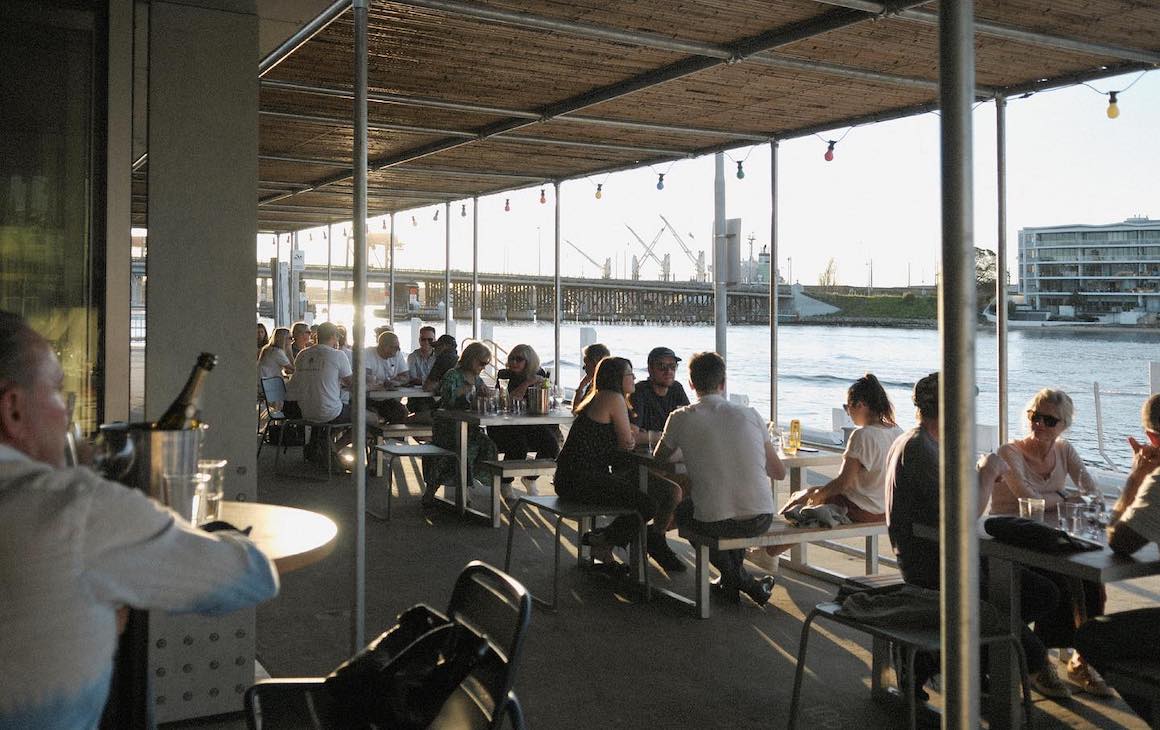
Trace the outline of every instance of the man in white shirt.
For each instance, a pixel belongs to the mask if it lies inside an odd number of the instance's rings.
[[[397,335],[389,331],[383,331],[378,335],[377,346],[366,348],[364,359],[367,376],[368,389],[383,388],[390,389],[408,384],[411,378],[407,359],[402,353]],[[370,406],[388,422],[395,423],[404,421],[409,414],[398,398],[370,401]]]
[[[296,403],[297,411],[289,405],[285,408],[287,415],[323,423],[340,423],[349,422],[351,418],[351,404],[343,399],[343,387],[349,388],[352,381],[351,363],[343,353],[336,348],[338,340],[337,327],[332,323],[326,322],[318,326],[317,344],[304,350],[296,357],[294,365],[295,371],[288,385],[288,399]],[[307,448],[308,458],[316,459],[328,458],[333,446],[324,444],[318,439],[319,429],[313,429],[311,445]],[[377,414],[367,411],[367,426],[378,426]]]
[[[1132,663],[1140,674],[1148,674],[1151,667],[1153,683],[1159,679],[1155,674],[1155,668],[1160,660],[1160,608],[1152,607],[1114,613],[1092,619],[1081,626],[1075,634],[1075,647],[1086,660],[1107,677],[1107,681],[1140,716],[1150,720],[1156,717],[1156,710],[1150,697],[1134,694],[1134,686],[1121,686],[1118,682],[1120,674],[1107,672],[1113,663]],[[1147,439],[1146,445],[1129,439],[1134,452],[1133,465],[1125,486],[1112,511],[1111,520],[1107,529],[1108,545],[1117,554],[1131,555],[1150,543],[1160,543],[1160,393],[1150,397],[1142,409],[1142,419]],[[1131,682],[1138,688],[1140,682]]]
[[[96,728],[108,695],[118,631],[118,611],[124,607],[210,614],[227,612],[267,600],[278,593],[278,576],[272,561],[237,531],[203,532],[138,491],[105,480],[86,468],[63,468],[69,415],[61,391],[63,373],[51,346],[18,316],[0,311],[0,668],[0,728]]]
[[[419,347],[408,355],[407,360],[411,384],[421,386],[429,375],[436,356],[434,346],[436,338],[436,331],[434,327],[424,325],[419,331]]]
[[[689,475],[689,497],[678,506],[675,515],[678,525],[693,527],[699,533],[719,537],[749,537],[765,533],[771,526],[774,508],[771,480],[784,478],[786,471],[776,452],[763,419],[754,409],[729,403],[724,396],[726,375],[725,362],[716,352],[696,353],[689,362],[690,384],[697,393],[698,402],[670,413],[654,458],[667,461],[680,449]],[[719,551],[710,550],[710,561],[722,573],[717,589],[727,600],[737,602],[742,591],[760,605],[768,603],[775,580],[770,576],[755,580],[744,568],[744,550]]]

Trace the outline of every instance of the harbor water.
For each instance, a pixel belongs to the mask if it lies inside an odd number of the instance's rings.
[[[1117,467],[1125,471],[1132,460],[1126,438],[1140,435],[1139,410],[1148,392],[1148,362],[1160,360],[1160,332],[1104,330],[1044,330],[1011,330],[1008,339],[1009,435],[1014,438],[1025,432],[1024,406],[1037,389],[1051,387],[1065,390],[1075,401],[1075,420],[1066,435],[1088,463],[1106,465],[1097,448],[1093,383],[1099,382],[1106,453]],[[848,385],[864,373],[873,372],[885,386],[904,429],[915,423],[909,392],[917,379],[939,368],[939,343],[937,330],[865,327],[793,325],[779,329],[779,421],[799,418],[807,428],[830,430],[833,408],[842,407]],[[561,327],[562,381],[568,387],[580,380],[581,327],[594,326],[596,338],[615,354],[631,359],[640,377],[644,378],[646,352],[658,345],[669,346],[687,360],[694,352],[715,349],[715,334],[712,326],[664,326],[566,323]],[[763,416],[769,413],[769,332],[765,326],[730,326],[728,333],[728,392],[743,395]],[[996,335],[981,327],[977,339],[977,421],[981,424],[997,425]],[[521,342],[532,346],[550,370],[553,350],[552,323],[490,323],[495,341],[506,350]],[[410,322],[395,323],[404,351],[412,349]],[[461,340],[471,335],[470,321],[458,320],[455,335]],[[367,311],[368,328],[384,323]],[[684,362],[677,373],[682,383],[688,381]],[[442,334],[442,321],[430,323]],[[335,307],[340,322],[347,313]]]

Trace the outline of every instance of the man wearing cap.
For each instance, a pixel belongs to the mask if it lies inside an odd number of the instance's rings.
[[[677,363],[681,360],[672,349],[663,346],[652,349],[648,355],[647,361],[649,377],[637,383],[631,400],[636,416],[635,426],[645,431],[662,431],[670,414],[678,408],[690,405],[690,401],[682,385],[676,381]]]

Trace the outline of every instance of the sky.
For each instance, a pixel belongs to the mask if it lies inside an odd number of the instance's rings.
[[[874,286],[933,285],[939,260],[939,118],[934,113],[782,142],[779,149],[779,270],[783,279],[814,285],[832,256],[840,284],[867,286],[872,268]],[[1149,72],[1119,97],[1120,118],[1106,117],[1107,97],[1084,85],[1009,100],[1007,108],[1008,250],[1012,280],[1016,278],[1017,231],[1023,227],[1118,222],[1137,214],[1160,220],[1160,72]],[[612,258],[614,274],[626,277],[631,256],[644,253],[626,226],[630,226],[648,243],[662,228],[661,214],[668,218],[693,251],[705,250],[708,260],[713,213],[713,157],[706,157],[561,184],[563,236],[599,262]],[[551,275],[553,269],[553,190],[546,187],[547,204],[540,204],[540,186],[480,199],[480,271]],[[751,233],[755,256],[770,238],[770,156],[768,144],[731,150],[726,159],[727,218],[742,218],[742,258],[747,258]],[[994,103],[982,103],[974,110],[975,246],[994,250],[997,242]],[[398,268],[444,269],[444,220],[433,221],[435,206],[398,214]],[[471,270],[471,200],[463,218],[460,203],[452,203],[452,269]],[[694,267],[666,230],[654,251],[670,254],[674,279],[691,279]],[[599,276],[599,269],[566,244],[562,244],[561,271],[564,276]],[[322,234],[302,233],[299,239],[310,263],[326,263]],[[1092,83],[1100,92],[1123,89],[1137,79],[1138,73]],[[257,256],[266,260],[276,255],[271,236],[261,236]],[[641,266],[641,279],[659,279],[659,265],[651,260]],[[839,139],[833,162],[824,162],[825,139]],[[334,262],[344,261],[342,236],[335,236]],[[382,249],[371,255],[370,266],[384,265]],[[745,179],[736,178],[736,161],[743,161]],[[666,173],[664,190],[656,190],[658,173]],[[372,218],[371,231],[383,231],[381,221]],[[287,256],[289,240],[284,236],[279,250]],[[602,199],[595,199],[596,184],[603,184]]]

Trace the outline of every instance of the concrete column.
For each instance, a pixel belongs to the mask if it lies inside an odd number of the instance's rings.
[[[230,460],[225,485],[227,499],[256,499],[254,308],[257,174],[258,24],[253,2],[237,2],[222,10],[222,3],[156,0],[149,5],[148,142],[149,233],[145,417],[157,418],[177,393],[201,350],[216,353],[219,363],[208,379],[202,401],[203,420],[210,425],[203,454]],[[151,644],[150,669],[157,698],[156,720],[163,722],[240,710],[243,698],[232,689],[253,680],[254,614],[252,609],[217,619],[150,614],[150,637],[165,638],[168,646],[178,645],[184,636],[205,631],[209,620],[240,662],[212,668],[207,654],[191,673],[155,673],[172,658]],[[217,696],[208,695],[210,685],[225,688]]]

